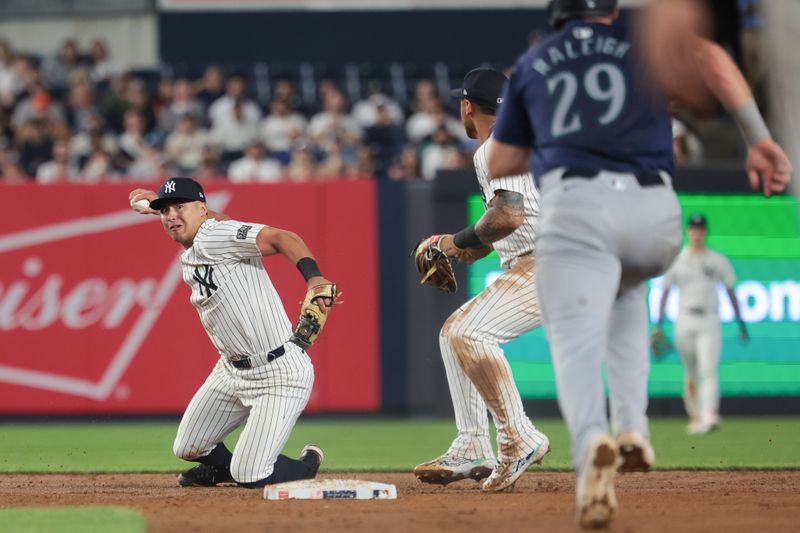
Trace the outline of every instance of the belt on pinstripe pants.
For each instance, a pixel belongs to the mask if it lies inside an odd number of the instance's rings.
[[[253,360],[258,358],[258,356],[236,359],[228,358],[231,365],[238,369],[249,369],[254,367]],[[267,362],[270,363],[285,354],[285,349],[283,345],[267,353]]]

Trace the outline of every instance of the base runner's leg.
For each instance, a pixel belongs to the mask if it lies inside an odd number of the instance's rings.
[[[239,391],[242,401],[250,410],[247,422],[234,451],[231,466],[231,472],[235,480],[243,485],[251,487],[280,482],[314,478],[317,470],[302,461],[279,455],[285,445],[294,426],[310,397],[314,378],[313,367],[308,356],[296,346],[287,342],[285,355],[263,366],[244,371],[238,381]]]

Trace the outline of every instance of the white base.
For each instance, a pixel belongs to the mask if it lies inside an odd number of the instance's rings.
[[[397,499],[396,487],[392,484],[388,484],[352,479],[314,479],[281,483],[266,486],[264,492],[264,498],[268,500],[278,500],[301,499],[305,500],[330,499],[364,500],[375,499]]]

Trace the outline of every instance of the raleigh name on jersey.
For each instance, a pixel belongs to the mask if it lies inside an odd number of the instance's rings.
[[[203,325],[213,343],[222,357],[241,356],[250,357],[265,354],[285,343],[292,333],[291,325],[282,303],[261,261],[261,253],[256,244],[256,237],[264,225],[231,220],[223,221],[209,219],[201,225],[194,239],[193,245],[182,253],[181,258],[184,281],[192,287],[190,301],[198,311]]]
[[[512,261],[517,257],[533,252],[540,205],[539,194],[530,173],[493,179],[488,175],[487,152],[492,141],[491,137],[476,150],[473,159],[476,172],[485,206],[488,210],[488,202],[494,197],[497,190],[505,190],[522,194],[524,201],[524,223],[507,237],[493,243],[494,247],[501,259],[502,268],[509,268]]]

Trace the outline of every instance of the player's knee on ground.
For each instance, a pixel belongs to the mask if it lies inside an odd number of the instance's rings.
[[[230,474],[237,483],[253,483],[267,478],[274,471],[274,463],[266,473],[256,473],[249,469],[246,468],[246,461],[232,461],[230,467]]]
[[[208,454],[211,450],[196,445],[189,442],[184,441],[180,439],[176,439],[173,445],[173,454],[180,459],[191,461]]]

